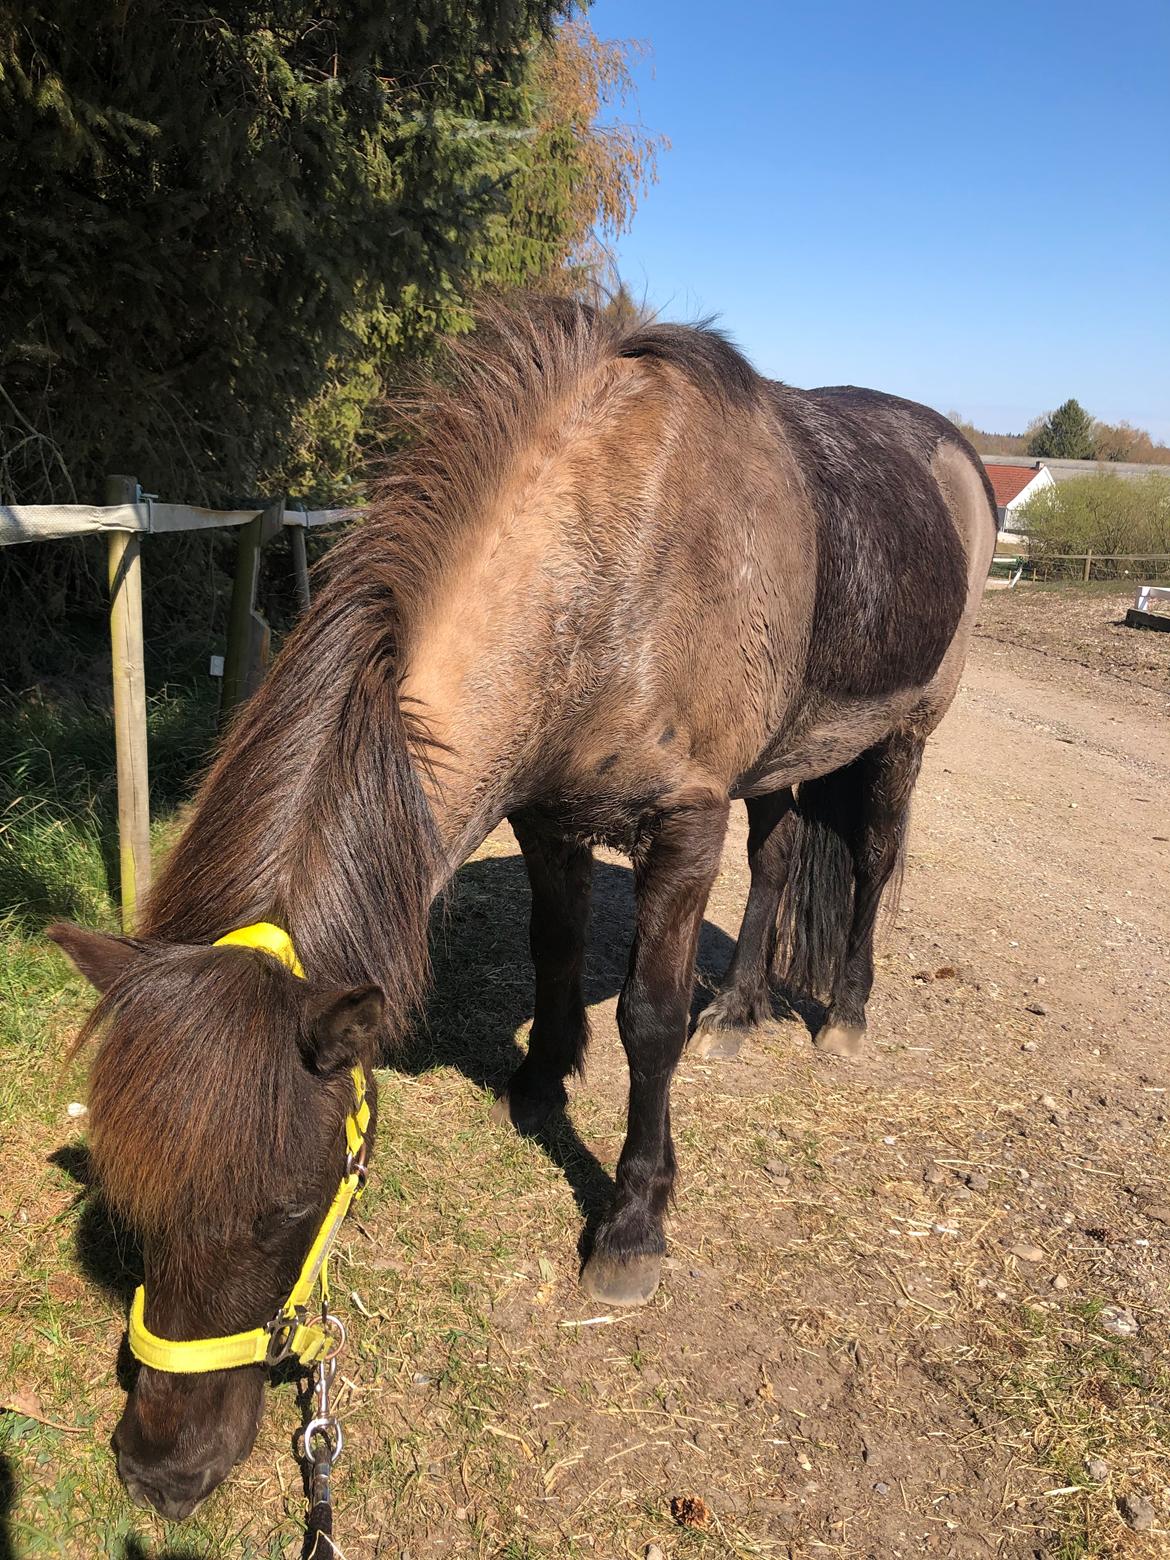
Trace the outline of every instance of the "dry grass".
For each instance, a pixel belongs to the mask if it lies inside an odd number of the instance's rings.
[[[537,1145],[490,1124],[483,1080],[506,1073],[513,1021],[528,999],[519,862],[500,839],[469,872],[451,921],[429,1039],[382,1079],[384,1130],[373,1187],[342,1246],[341,1281],[357,1324],[344,1371],[348,1451],[338,1474],[339,1537],[348,1556],[455,1554],[471,1556],[638,1555],[651,1540],[673,1555],[954,1554],[1155,1555],[1162,1540],[1127,1535],[1114,1508],[1127,1483],[1157,1490],[1170,1481],[1170,1386],[1163,1365],[1167,1320],[1153,1256],[1143,1258],[1113,1211],[1113,1246],[1069,1233],[1051,1193],[1053,1167],[1074,1161],[1066,1120],[1036,1122],[1031,1098],[985,1090],[977,1053],[941,1058],[930,1081],[816,1064],[799,1023],[772,1025],[745,1062],[682,1065],[674,1098],[683,1177],[666,1285],[647,1311],[597,1316],[576,1285],[580,1217],[600,1206],[621,1138],[621,1079],[611,1028],[616,968],[594,969],[599,1054],[566,1122]],[[179,1549],[161,1525],[124,1505],[106,1447],[121,1398],[112,1377],[126,1284],[57,1150],[72,1137],[58,1108],[20,1128],[7,1238],[15,1264],[2,1301],[25,1325],[7,1344],[9,1377],[77,1436],[9,1417],[6,1432],[20,1487],[14,1541],[16,1554],[280,1555],[296,1552],[301,1486],[287,1446],[295,1414],[290,1387],[277,1388],[253,1459],[184,1528]],[[1137,1341],[1112,1340],[1095,1325],[1103,1300],[1130,1305],[1142,1328]],[[626,875],[612,866],[602,878],[603,913],[622,923]],[[676,1495],[697,1496],[710,1511],[706,1526],[679,1527],[669,1510]],[[980,1022],[980,992],[951,980],[957,1027]],[[902,1001],[922,987],[888,954],[881,980]],[[1098,1453],[1118,1472],[1108,1488],[1087,1478],[1084,1456]],[[1022,1232],[1046,1252],[1037,1264],[1009,1253]],[[988,1176],[987,1192],[969,1194],[960,1179],[975,1170]],[[89,1256],[79,1260],[74,1241],[89,1218]]]

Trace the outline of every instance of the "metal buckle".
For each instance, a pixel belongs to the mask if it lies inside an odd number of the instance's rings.
[[[358,1179],[357,1193],[362,1192],[366,1185],[369,1173],[366,1161],[367,1147],[364,1139],[357,1153],[347,1153],[346,1166],[346,1176],[356,1175]]]
[[[318,1415],[309,1421],[302,1430],[302,1456],[310,1463],[319,1460],[314,1458],[312,1444],[315,1437],[319,1435],[324,1439],[328,1452],[327,1462],[330,1468],[340,1459],[344,1446],[344,1434],[339,1420],[334,1415]]]
[[[329,1351],[317,1361],[317,1365],[332,1365],[344,1347],[347,1339],[346,1328],[340,1316],[330,1311],[324,1311],[316,1324],[324,1330],[332,1329],[335,1333],[336,1339]]]
[[[271,1368],[283,1362],[293,1356],[292,1343],[298,1328],[304,1324],[305,1314],[303,1308],[298,1308],[291,1317],[280,1314],[264,1325],[271,1337],[265,1357],[265,1365]]]

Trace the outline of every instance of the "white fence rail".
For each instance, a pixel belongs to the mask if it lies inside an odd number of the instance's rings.
[[[157,502],[145,496],[139,502],[108,505],[58,505],[0,506],[0,546],[55,540],[97,533],[122,532],[146,535],[238,527],[251,523],[263,512],[257,509],[222,511],[187,505]],[[352,518],[357,511],[292,509],[285,506],[282,524],[287,527],[314,527],[342,523]]]

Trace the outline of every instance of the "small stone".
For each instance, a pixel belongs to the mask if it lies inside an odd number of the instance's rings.
[[[951,1199],[960,1201],[969,1200],[973,1194],[971,1189],[965,1185],[959,1185],[952,1188],[949,1193]]]
[[[1055,1111],[1058,1107],[1058,1101],[1050,1094],[1045,1094],[1040,1097],[1039,1104],[1048,1111]]]
[[[988,1176],[982,1170],[971,1170],[966,1177],[966,1184],[972,1192],[984,1193],[988,1191],[990,1184]]]
[[[412,1377],[412,1383],[417,1386],[426,1386],[431,1384],[434,1379],[432,1375],[424,1372],[415,1372]]]
[[[889,1493],[890,1487],[885,1481],[879,1481],[874,1484],[873,1489],[875,1493],[881,1496],[885,1496]]]
[[[883,1144],[887,1146],[892,1146],[896,1144],[897,1140],[895,1136],[891,1135],[885,1135],[882,1139]]]
[[[68,1117],[75,1120],[84,1118],[88,1116],[88,1108],[83,1102],[73,1101],[68,1104],[67,1109],[67,1113]]]
[[[1021,1261],[1029,1263],[1035,1263],[1043,1260],[1044,1253],[1041,1247],[1025,1242],[1019,1242],[1008,1246],[1007,1250]]]
[[[464,1506],[456,1506],[454,1510],[454,1516],[456,1521],[465,1521],[468,1517],[468,1508]]]
[[[1040,1016],[1047,1016],[1048,1012],[1047,1006],[1043,1003],[1037,1000],[1033,1000],[1025,1004],[1025,1010],[1030,1013]]]
[[[1052,1280],[1052,1287],[1058,1291],[1062,1291],[1068,1289],[1068,1280],[1064,1275],[1056,1274]]]
[[[1090,1478],[1099,1483],[1105,1483],[1109,1477],[1109,1466],[1102,1457],[1090,1455],[1085,1458],[1085,1468]]]
[[[1136,1336],[1140,1329],[1137,1320],[1127,1308],[1115,1305],[1106,1305],[1099,1314],[1098,1323],[1102,1330],[1114,1336],[1128,1338]]]
[[[1032,1040],[1029,1040],[1022,1043],[1020,1047],[1022,1052],[1034,1052],[1037,1048],[1036,1042]]]
[[[1124,1496],[1117,1503],[1119,1512],[1128,1526],[1135,1532],[1148,1532],[1153,1528],[1155,1521],[1155,1512],[1152,1502],[1145,1496],[1131,1493]]]
[[[934,1186],[941,1184],[944,1180],[944,1173],[936,1164],[928,1164],[924,1169],[922,1178],[925,1184]]]
[[[771,1178],[778,1181],[784,1181],[789,1179],[789,1168],[782,1160],[770,1159],[763,1166],[765,1173]]]
[[[664,1551],[655,1543],[651,1542],[646,1545],[644,1551],[644,1560],[665,1560]]]

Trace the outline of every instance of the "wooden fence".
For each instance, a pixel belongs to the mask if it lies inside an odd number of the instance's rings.
[[[1034,556],[1027,553],[1022,555],[1034,578],[1039,571],[1044,571],[1042,577],[1049,578],[1052,572],[1049,565],[1068,563],[1082,565],[1079,570],[1056,570],[1057,575],[1074,577],[1079,572],[1083,582],[1088,583],[1093,577],[1094,568],[1100,569],[1102,565],[1133,564],[1154,564],[1154,576],[1160,578],[1163,571],[1170,573],[1170,554],[1125,555],[1097,553],[1091,549],[1085,554],[1071,554],[1038,552]],[[1135,569],[1120,571],[1106,569],[1103,578],[1116,579],[1123,575],[1130,577],[1142,571]]]
[[[239,530],[223,676],[221,711],[226,712],[256,689],[268,660],[268,626],[255,607],[262,550],[283,529],[289,533],[301,609],[310,599],[305,529],[350,520],[358,511],[293,509],[282,497],[257,510],[217,511],[194,506],[156,502],[131,476],[107,477],[103,505],[0,506],[0,546],[48,541],[97,533],[107,535],[111,660],[116,751],[121,915],[123,932],[131,932],[150,883],[149,775],[142,605],[142,539],[152,534],[227,528]]]

